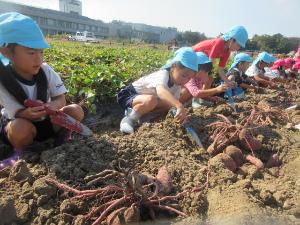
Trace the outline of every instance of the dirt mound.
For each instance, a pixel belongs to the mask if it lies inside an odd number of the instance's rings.
[[[258,170],[253,164],[245,163],[234,173],[224,167],[221,161],[210,161],[211,156],[205,150],[213,142],[210,138],[213,131],[209,124],[218,120],[215,114],[223,114],[233,121],[239,122],[243,114],[248,115],[253,106],[263,100],[272,106],[285,108],[300,102],[298,89],[288,93],[270,90],[260,95],[252,93],[248,93],[246,101],[236,101],[239,114],[233,114],[231,108],[225,104],[209,108],[205,107],[195,110],[190,109],[191,114],[190,121],[200,137],[205,149],[198,148],[183,127],[173,122],[170,116],[161,122],[143,124],[133,135],[122,135],[118,130],[119,120],[109,114],[102,113],[100,117],[89,118],[88,122],[95,131],[95,136],[88,138],[84,138],[77,136],[71,142],[55,148],[44,146],[45,150],[41,153],[36,153],[24,158],[13,167],[0,172],[0,224],[91,224],[84,221],[84,215],[88,214],[100,200],[94,199],[87,201],[71,198],[72,194],[64,193],[46,182],[47,178],[54,178],[79,190],[88,190],[84,177],[95,174],[107,169],[113,169],[121,161],[124,168],[132,168],[137,171],[155,175],[161,166],[166,165],[172,177],[173,182],[172,195],[188,189],[200,187],[208,182],[207,186],[197,192],[190,192],[179,200],[180,209],[191,217],[183,219],[179,218],[166,219],[162,214],[162,220],[156,220],[155,224],[295,224],[300,224],[300,137],[299,132],[291,126],[286,126],[285,121],[273,120],[274,124],[258,128],[254,135],[262,144],[262,149],[255,154],[264,164],[274,152],[279,154],[283,164],[279,167]],[[299,121],[300,109],[292,109],[289,114],[293,123]],[[244,154],[250,153],[242,149]],[[122,112],[117,112],[118,118]],[[154,224],[149,221],[144,224]],[[99,183],[101,187],[107,185]]]

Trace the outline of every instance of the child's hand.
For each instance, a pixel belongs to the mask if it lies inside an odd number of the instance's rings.
[[[216,88],[218,93],[221,93],[226,91],[229,86],[225,83],[223,84],[222,84],[217,87]]]
[[[186,109],[182,106],[178,107],[177,106],[176,114],[174,118],[177,122],[182,123],[184,123],[187,118],[188,114]]]
[[[55,111],[58,110],[56,104],[53,102],[49,102],[45,103],[45,106],[50,109]]]
[[[46,116],[47,114],[44,106],[39,106],[35,107],[29,107],[16,113],[15,117],[16,116],[18,118],[24,118],[30,120],[34,120],[41,119],[41,118]]]

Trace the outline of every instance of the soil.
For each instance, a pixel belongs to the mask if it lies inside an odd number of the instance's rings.
[[[172,195],[191,187],[198,187],[202,185],[208,180],[209,185],[202,191],[191,193],[180,199],[179,203],[182,211],[188,214],[189,218],[167,218],[163,215],[160,221],[146,221],[140,224],[217,224],[300,224],[300,132],[292,126],[300,123],[300,108],[289,110],[291,121],[273,121],[275,125],[260,127],[255,134],[262,143],[262,148],[256,155],[265,163],[271,155],[278,152],[282,163],[280,167],[268,168],[257,170],[255,166],[246,163],[235,173],[225,168],[221,160],[217,158],[213,159],[205,150],[213,141],[209,138],[213,131],[208,125],[217,120],[216,113],[222,114],[233,120],[239,121],[242,113],[246,113],[260,101],[264,100],[273,106],[284,108],[300,103],[300,92],[298,83],[298,89],[289,91],[265,90],[263,94],[247,93],[247,99],[236,103],[239,114],[234,114],[228,104],[223,104],[209,108],[205,107],[195,110],[190,109],[190,122],[197,132],[204,146],[204,149],[197,146],[183,127],[175,123],[170,115],[160,121],[141,125],[133,135],[122,135],[118,130],[122,112],[118,106],[114,105],[102,106],[96,116],[89,115],[85,122],[94,132],[94,136],[87,138],[75,135],[72,141],[56,148],[52,147],[53,139],[35,146],[35,151],[27,154],[11,168],[0,171],[0,224],[91,224],[91,221],[84,221],[82,216],[88,213],[98,200],[85,201],[71,199],[69,195],[46,183],[46,178],[52,178],[81,190],[89,189],[83,179],[88,175],[92,175],[113,167],[120,161],[128,168],[147,173],[155,176],[160,166],[166,165],[171,174],[173,183]],[[3,152],[2,157],[7,156],[7,150]],[[244,154],[250,153],[242,149]]]

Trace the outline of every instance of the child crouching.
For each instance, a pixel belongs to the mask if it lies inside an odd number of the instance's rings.
[[[37,24],[31,18],[18,13],[13,12],[0,15],[0,50],[1,54],[0,95],[0,103],[3,107],[1,112],[2,116],[2,122],[0,132],[0,136],[4,142],[13,146],[15,150],[15,154],[10,158],[0,162],[0,169],[13,164],[19,157],[27,146],[33,143],[34,140],[41,141],[57,136],[58,132],[64,137],[68,136],[68,131],[60,127],[53,126],[50,119],[45,110],[45,106],[54,110],[60,110],[76,119],[82,121],[84,114],[80,106],[75,104],[66,106],[65,94],[67,91],[61,79],[58,75],[50,66],[43,62],[43,49],[50,47],[45,40],[41,31]],[[43,104],[42,106],[25,108],[24,103],[25,99],[30,99],[38,101]]]
[[[142,77],[123,89],[118,93],[117,100],[118,102],[125,111],[125,115],[120,124],[120,131],[126,133],[133,133],[135,127],[142,116],[149,116],[149,114],[162,114],[168,111],[171,107],[175,107],[177,109],[175,119],[179,122],[184,122],[187,116],[187,113],[183,105],[179,101],[181,87],[189,81],[195,75],[198,70],[197,59],[196,53],[191,48],[185,47],[176,51],[173,58],[169,60],[165,66],[161,70]]]
[[[227,74],[229,80],[234,81],[235,83],[235,88],[231,89],[233,90],[233,95],[234,95],[238,94],[236,93],[239,89],[241,93],[238,93],[241,95],[246,89],[250,89],[257,90],[258,86],[257,82],[246,75],[245,73],[249,66],[252,61],[252,59],[248,54],[244,53],[238,53],[234,58],[234,60]]]

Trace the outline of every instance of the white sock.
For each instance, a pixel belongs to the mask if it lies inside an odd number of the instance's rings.
[[[138,121],[140,119],[141,115],[133,109],[129,112],[128,117],[134,121]]]

